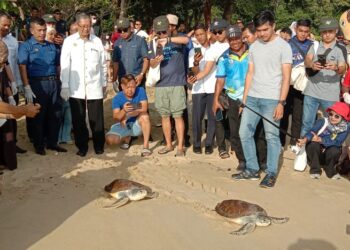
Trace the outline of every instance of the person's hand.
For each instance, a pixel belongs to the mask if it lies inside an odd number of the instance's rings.
[[[312,65],[312,69],[316,71],[319,71],[323,69],[324,68],[321,64],[320,62],[314,62]]]
[[[214,100],[212,108],[212,110],[214,114],[215,115],[218,109],[224,110],[223,109],[223,108],[219,101],[218,100]]]
[[[40,111],[41,106],[38,104],[32,105],[34,104],[30,103],[24,106],[21,107],[24,109],[24,114],[27,118],[28,117],[32,118],[36,116]],[[18,117],[15,116],[16,120]]]
[[[194,61],[196,64],[200,62],[203,58],[203,57],[202,53],[195,53],[194,57]]]
[[[68,101],[69,97],[70,97],[70,93],[69,88],[62,88],[60,94],[61,98],[65,101]]]
[[[297,145],[300,147],[304,146],[307,142],[307,138],[305,137],[301,139],[298,139],[297,141]]]
[[[343,95],[344,102],[348,104],[350,104],[350,94],[347,92],[346,91]]]
[[[126,113],[132,112],[134,109],[131,103],[129,102],[128,102],[124,104],[123,109]]]
[[[58,34],[56,34],[54,38],[54,44],[61,45],[63,44],[64,39],[62,35]]]
[[[154,60],[156,63],[156,65],[159,65],[164,58],[164,56],[163,55],[159,55],[157,56],[153,59],[151,60]]]
[[[283,116],[284,111],[284,107],[283,105],[279,103],[279,105],[278,103],[274,111],[273,117],[275,121],[276,121],[280,120]]]
[[[320,137],[316,134],[314,132],[310,132],[313,134],[312,141],[315,142],[321,142],[322,141],[321,138],[322,137]]]
[[[136,85],[139,86],[141,84],[144,77],[144,74],[141,74],[140,72],[140,74],[136,76],[135,81],[136,79]]]
[[[11,87],[12,95],[16,95],[18,92],[17,83],[15,82],[11,82],[10,87]]]
[[[16,102],[13,96],[9,96],[8,99],[9,104],[15,106],[16,106]]]
[[[33,93],[31,88],[30,85],[26,85],[24,88],[24,92],[25,98],[28,104],[29,103],[33,103],[33,98],[36,98],[35,94]]]
[[[157,40],[157,45],[161,45],[163,48],[165,46],[168,40],[168,38],[161,38]]]
[[[330,63],[326,63],[324,69],[335,71],[339,71],[337,70],[339,69],[336,63],[334,63],[328,62]]]
[[[193,84],[198,81],[197,80],[196,76],[189,76],[187,77],[187,81],[189,84]]]

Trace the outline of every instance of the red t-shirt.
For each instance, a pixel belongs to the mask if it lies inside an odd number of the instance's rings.
[[[115,41],[117,41],[120,37],[120,33],[116,32],[113,32],[112,36],[111,37],[111,41],[113,45],[114,48],[114,46]]]

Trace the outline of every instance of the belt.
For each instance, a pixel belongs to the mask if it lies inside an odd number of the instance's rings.
[[[38,81],[51,80],[58,80],[58,77],[56,76],[46,76],[42,77],[31,77],[30,80]]]

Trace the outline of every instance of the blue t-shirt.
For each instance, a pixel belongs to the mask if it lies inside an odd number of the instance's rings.
[[[132,99],[130,99],[126,98],[123,91],[120,92],[113,98],[112,103],[112,109],[119,109],[121,110],[125,104],[125,103],[129,102],[135,104],[139,103],[146,100],[147,102],[147,97],[145,89],[142,87],[137,87],[135,91],[135,93]],[[127,120],[127,124],[129,122],[134,122],[136,121],[136,117],[131,117]]]
[[[171,43],[167,43],[164,47],[162,51],[164,58],[160,65],[160,79],[156,86],[157,87],[185,86],[186,84],[185,58],[184,60],[185,47],[186,45]],[[153,48],[153,43],[151,43],[151,47],[149,51],[149,59],[155,58],[155,54]]]
[[[224,88],[228,96],[233,100],[242,99],[244,90],[245,80],[248,69],[248,64],[249,60],[248,53],[249,55],[248,49],[243,53],[241,57],[229,49],[222,54],[218,60],[217,68],[216,73],[216,78],[225,78],[225,84]]]
[[[313,43],[311,40],[307,39],[306,40],[302,42],[298,40],[296,36],[295,36],[290,40],[293,40],[293,42],[289,41],[289,45],[290,44],[292,49],[293,63],[292,65],[293,67],[303,62],[304,62],[305,59],[300,52],[300,51],[297,47],[296,49],[296,45],[304,52],[305,57],[306,56],[309,50],[309,49]],[[294,43],[297,44],[295,45],[294,45]]]

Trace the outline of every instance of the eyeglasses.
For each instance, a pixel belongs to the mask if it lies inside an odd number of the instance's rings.
[[[127,28],[123,28],[125,29],[118,29],[117,32],[120,33],[127,33],[129,29]]]
[[[335,117],[333,118],[338,119],[343,118],[341,116],[333,112],[330,112],[328,113],[329,117]]]
[[[91,29],[91,25],[86,26],[78,25],[80,28],[85,29]]]
[[[141,23],[135,23],[135,25],[141,25]]]
[[[155,33],[160,36],[161,34],[165,35],[163,34],[167,34],[167,31],[162,31]]]
[[[212,33],[215,35],[219,34],[220,35],[225,31],[222,30],[218,30],[220,31],[213,31]]]

